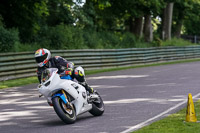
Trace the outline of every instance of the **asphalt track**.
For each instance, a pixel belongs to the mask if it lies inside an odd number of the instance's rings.
[[[148,124],[162,118],[170,113],[172,113],[186,106],[183,101],[187,100],[188,93],[192,93],[193,96],[199,94],[200,90],[200,62],[195,62],[191,63],[187,63],[140,68],[104,73],[87,76],[87,82],[99,91],[105,103],[105,113],[99,117],[94,117],[88,113],[83,114],[79,116],[75,124],[65,125],[57,116],[52,107],[48,106],[45,99],[37,97],[39,94],[36,88],[36,84],[0,90],[0,133],[53,133],[57,132],[72,133],[113,133],[128,132],[132,131],[134,126],[140,125],[142,123]],[[172,107],[172,110],[164,112]],[[179,104],[181,106],[174,107]],[[154,117],[158,115],[160,117]],[[199,96],[196,97],[198,100]]]

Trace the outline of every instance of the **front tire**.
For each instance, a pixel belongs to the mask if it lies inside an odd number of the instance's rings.
[[[93,115],[96,116],[101,116],[104,112],[104,104],[102,99],[98,92],[94,92],[95,94],[99,96],[99,98],[98,99],[93,101],[92,104],[92,110],[88,111]]]
[[[61,120],[67,124],[73,124],[76,120],[76,113],[74,108],[73,105],[69,104],[70,108],[69,109],[65,103],[64,105],[64,103],[60,97],[54,97],[52,100],[53,106],[55,111]]]

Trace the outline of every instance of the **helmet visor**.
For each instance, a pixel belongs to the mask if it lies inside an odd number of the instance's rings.
[[[39,57],[35,57],[36,62],[39,63],[43,62],[47,57],[48,55],[48,53],[44,54],[44,55]]]

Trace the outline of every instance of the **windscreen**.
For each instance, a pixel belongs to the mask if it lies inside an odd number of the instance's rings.
[[[41,78],[41,83],[46,82],[52,75],[54,71],[57,71],[57,68],[49,68],[45,69],[42,73]]]

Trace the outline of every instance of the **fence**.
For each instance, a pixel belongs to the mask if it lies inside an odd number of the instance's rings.
[[[196,58],[200,58],[200,46],[188,46],[186,47],[167,47],[145,48],[139,48],[119,49],[115,49],[101,50],[97,49],[87,50],[51,50],[53,56],[58,55],[63,57],[70,61],[74,62],[76,66],[83,66],[86,70],[97,69],[126,66],[133,66],[139,64],[165,62],[177,60]],[[19,53],[0,53],[0,81],[27,77],[36,76],[36,70],[37,66],[34,59],[34,52],[21,52]]]
[[[195,36],[189,35],[181,35],[181,38],[189,41],[193,43],[200,43],[200,36],[193,35]]]

